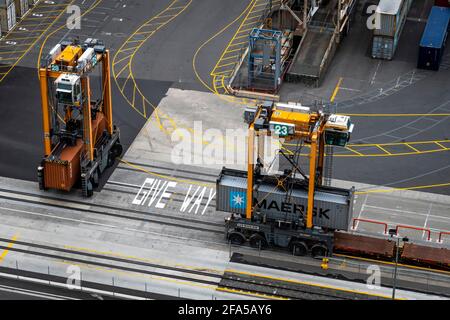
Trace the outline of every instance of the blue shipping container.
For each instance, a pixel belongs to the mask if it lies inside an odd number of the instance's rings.
[[[427,24],[420,43],[418,64],[418,68],[433,70],[439,70],[439,68],[443,54],[448,33],[450,17],[450,8],[434,6],[431,11],[430,15],[429,15]]]

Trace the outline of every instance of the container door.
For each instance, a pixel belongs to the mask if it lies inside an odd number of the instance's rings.
[[[22,16],[28,11],[29,7],[28,0],[22,0],[23,7]]]
[[[7,11],[8,29],[9,32],[14,26],[16,21],[16,16],[15,5],[13,1],[8,8]]]

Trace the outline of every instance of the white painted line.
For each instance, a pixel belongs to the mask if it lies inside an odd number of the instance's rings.
[[[376,68],[375,72],[371,80],[370,84],[373,85],[375,82],[376,77],[378,72],[381,65],[381,61],[379,61]]]
[[[358,215],[357,219],[360,219],[362,213],[366,205],[366,203],[368,199],[368,194],[365,194],[365,199],[361,207],[361,209]],[[359,221],[357,221],[354,229],[355,231],[357,230],[359,225]]]
[[[21,288],[17,288],[9,286],[1,285],[0,286],[0,291],[5,291],[7,292],[20,294],[48,299],[55,300],[61,300],[65,299],[70,300],[80,300],[74,298],[65,296],[50,294],[50,293],[34,291]],[[17,279],[17,276],[14,278]]]
[[[365,205],[366,208],[381,210],[386,211],[384,210],[391,211],[401,213],[405,213],[415,215],[427,216],[431,214],[429,213],[425,214],[425,213],[416,212],[404,210],[388,208],[375,206],[369,205]],[[432,218],[437,218],[450,221],[450,217],[447,217],[435,215],[431,215]]]
[[[40,216],[45,217],[73,222],[99,226],[114,229],[123,230],[140,233],[151,235],[154,235],[159,237],[163,236],[167,238],[171,238],[179,240],[182,240],[186,242],[191,241],[196,241],[211,244],[218,245],[216,244],[223,245],[225,244],[221,242],[216,242],[204,240],[193,239],[185,237],[170,235],[166,233],[159,233],[150,231],[146,231],[133,228],[125,227],[123,228],[118,226],[100,223],[93,222],[85,220],[81,220],[77,219],[62,217],[54,215],[27,211],[23,210],[15,209],[4,207],[0,207],[0,209],[15,212],[23,213],[36,216]]]
[[[427,222],[428,224],[428,219],[430,215],[432,209],[432,205],[433,205],[431,202],[430,204],[427,216],[426,217],[425,222],[423,228],[426,228]],[[423,239],[425,235],[425,231],[423,231],[422,237]]]

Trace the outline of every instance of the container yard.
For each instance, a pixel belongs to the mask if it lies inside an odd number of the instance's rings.
[[[438,71],[444,52],[449,29],[450,17],[450,9],[445,7],[434,6],[428,18],[429,19],[420,43],[418,64],[418,68]]]
[[[450,300],[450,54],[448,47],[450,4],[447,0],[227,0],[51,0],[0,0],[0,300],[145,300],[158,309],[160,300],[170,300],[163,311],[175,317],[219,318],[219,308],[228,307],[236,319],[250,309],[260,317],[277,316],[310,300],[355,300],[351,305],[358,306],[358,300]]]
[[[394,56],[396,50],[400,39],[412,1],[413,0],[405,0],[391,1],[380,1],[376,13],[380,19],[380,29],[376,28],[373,30],[373,34],[372,57],[375,58],[391,60]]]

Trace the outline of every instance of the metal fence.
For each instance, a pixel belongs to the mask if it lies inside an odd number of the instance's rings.
[[[183,299],[191,299],[192,297],[187,293],[189,290],[180,286],[174,286],[171,288],[164,287],[164,292],[152,290],[156,285],[150,281],[133,280],[137,273],[132,271],[122,277],[115,275],[128,272],[126,271],[120,271],[120,265],[117,269],[113,264],[109,267],[97,267],[95,264],[91,265],[85,265],[71,264],[70,259],[66,262],[57,262],[53,265],[47,264],[41,264],[37,265],[35,261],[25,259],[21,261],[9,259],[1,264],[0,269],[0,279],[13,279],[41,285],[45,285],[54,288],[64,289],[83,294],[87,294],[94,298],[101,299],[101,297],[112,297],[120,299],[153,300],[155,295]],[[68,268],[80,268],[80,273],[73,273],[73,269]],[[216,296],[212,293],[211,300],[217,300]],[[108,273],[117,272],[109,277]],[[145,271],[141,275],[146,276]],[[170,273],[166,276],[170,279]]]

